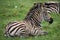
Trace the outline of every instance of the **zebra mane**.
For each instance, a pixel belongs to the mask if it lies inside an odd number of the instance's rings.
[[[31,18],[33,14],[32,11],[37,8],[37,6],[33,6],[29,11],[27,14],[28,15],[24,18],[26,19],[30,19]]]
[[[41,5],[42,3],[34,3],[34,6],[29,10],[29,12],[28,12],[27,16],[24,18],[25,21],[30,21],[33,26],[35,24],[36,26],[40,26],[40,21],[39,22],[37,18],[34,18],[37,17],[35,16],[36,13],[33,12],[36,12],[37,9],[38,12],[37,12],[37,14],[40,14],[40,11],[41,11]],[[35,16],[35,17],[34,17]]]
[[[27,14],[27,16],[23,19],[26,20],[30,20],[32,16],[33,15],[35,14],[33,13],[35,8],[36,10],[38,8],[38,4],[42,4],[43,3],[34,3],[34,5],[29,11]],[[41,6],[42,5],[40,5],[40,6]]]

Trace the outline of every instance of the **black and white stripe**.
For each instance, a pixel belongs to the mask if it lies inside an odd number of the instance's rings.
[[[56,13],[59,13],[59,2],[47,2],[45,3],[47,10],[48,13],[54,13],[52,12]]]
[[[25,25],[23,24],[18,23],[20,22],[10,22],[7,26],[5,32],[5,36],[19,36],[21,32],[23,34],[25,30],[24,31]]]

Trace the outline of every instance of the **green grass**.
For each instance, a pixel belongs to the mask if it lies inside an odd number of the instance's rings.
[[[47,22],[43,21],[41,25],[42,25],[43,29],[45,29],[48,33],[48,35],[42,36],[38,36],[25,38],[14,37],[12,38],[13,37],[6,38],[8,37],[4,37],[4,32],[5,26],[8,22],[13,21],[18,21],[23,20],[26,15],[31,7],[32,7],[34,2],[44,2],[44,0],[40,1],[41,0],[36,1],[38,0],[33,1],[35,0],[0,0],[0,40],[60,40],[60,14],[59,16],[56,14],[51,14],[52,18],[53,16],[54,22],[51,24],[50,24]],[[47,0],[47,1],[48,1],[49,0]]]

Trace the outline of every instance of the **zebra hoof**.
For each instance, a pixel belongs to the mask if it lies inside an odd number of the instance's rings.
[[[49,32],[44,32],[44,35],[47,35],[48,33]]]

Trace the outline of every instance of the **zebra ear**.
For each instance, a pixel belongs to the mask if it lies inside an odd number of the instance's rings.
[[[34,1],[34,5],[37,5],[36,1],[35,3]]]
[[[36,3],[35,1],[34,6],[39,6],[40,4],[40,6],[44,4],[40,3]]]

